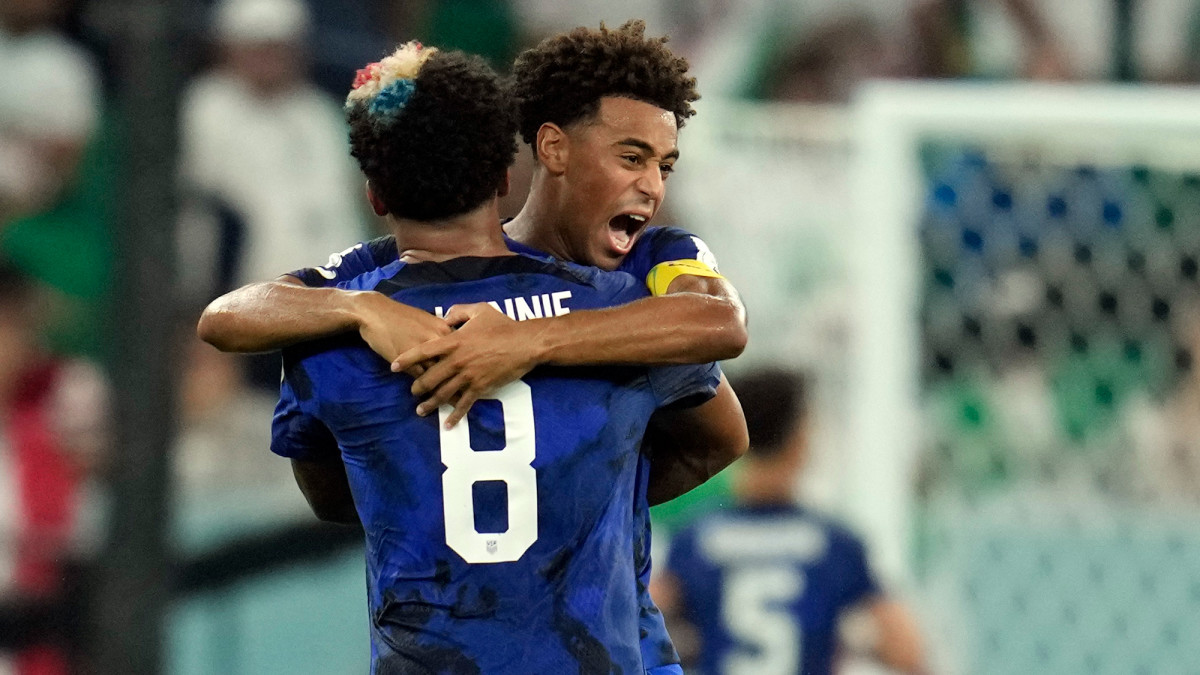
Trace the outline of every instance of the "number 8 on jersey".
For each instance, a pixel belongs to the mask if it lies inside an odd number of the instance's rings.
[[[498,401],[502,407],[506,443],[501,450],[477,451],[470,446],[469,423],[464,419],[452,429],[445,429],[445,421],[453,406],[444,405],[439,408],[439,426],[442,464],[447,468],[442,477],[446,544],[469,563],[496,563],[517,561],[538,538],[537,514],[538,508],[536,471],[531,465],[536,455],[531,387],[518,379],[486,398]],[[476,531],[473,486],[481,481],[503,481],[507,487],[508,530],[497,533],[481,533]]]

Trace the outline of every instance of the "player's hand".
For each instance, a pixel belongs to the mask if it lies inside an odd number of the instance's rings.
[[[448,322],[424,311],[395,301],[377,292],[363,292],[356,300],[355,311],[361,336],[371,349],[387,361],[392,361],[407,350],[433,339],[454,332]],[[414,377],[421,376],[428,364],[416,361],[402,370]]]
[[[393,371],[406,371],[416,365],[436,361],[413,382],[412,393],[419,398],[427,396],[418,406],[417,413],[423,416],[436,412],[441,405],[452,404],[454,409],[445,422],[448,429],[464,417],[475,401],[492,391],[519,378],[538,364],[535,321],[517,322],[485,303],[452,306],[446,316],[446,323],[460,328],[449,335],[435,339],[409,350],[392,362]]]

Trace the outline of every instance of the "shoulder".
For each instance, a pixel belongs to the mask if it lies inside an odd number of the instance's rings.
[[[666,262],[669,257],[678,255],[680,259],[696,260],[706,265],[715,271],[719,268],[716,257],[703,239],[697,235],[681,228],[666,226],[657,229],[652,240],[652,246],[663,254],[663,259],[659,262]]]
[[[682,228],[674,226],[652,226],[647,228],[635,246],[651,246],[672,241],[682,241],[696,235]]]
[[[814,510],[806,507],[797,511],[804,520],[823,532],[831,550],[837,551],[849,549],[862,549],[864,545],[862,539],[851,526],[835,516],[819,510]]]
[[[560,263],[597,292],[602,303],[610,305],[619,305],[628,303],[646,296],[646,288],[640,279],[625,271],[606,271],[595,268],[581,266],[570,263]]]
[[[644,246],[652,249],[672,245],[683,245],[693,248],[707,250],[707,246],[701,238],[694,233],[682,228],[674,226],[653,226],[648,228],[643,235],[635,245],[635,249],[639,246]]]
[[[381,266],[392,262],[398,260],[398,251],[394,235],[389,234],[364,242],[362,245],[369,256]]]
[[[631,252],[622,263],[620,269],[628,272],[640,279],[646,279],[649,285],[652,271],[674,266],[682,266],[683,269],[667,275],[672,277],[681,273],[705,276],[717,275],[717,265],[715,257],[703,240],[688,231],[675,227],[651,227],[641,236]],[[660,294],[651,283],[651,291]]]
[[[391,262],[387,262],[347,280],[337,283],[336,287],[345,290],[376,290],[381,283],[394,277],[407,267],[407,264],[394,257]]]
[[[327,262],[320,266],[301,269],[289,273],[309,286],[324,286],[337,285],[391,264],[399,260],[394,236],[388,235],[365,242],[361,242],[339,252],[331,254]]]

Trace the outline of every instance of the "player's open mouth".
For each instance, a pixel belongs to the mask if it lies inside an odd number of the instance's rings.
[[[622,256],[629,253],[640,232],[648,220],[648,216],[641,214],[624,213],[609,220],[609,229],[610,243],[614,251]]]

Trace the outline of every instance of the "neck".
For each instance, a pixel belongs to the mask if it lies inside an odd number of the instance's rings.
[[[735,479],[733,488],[739,502],[751,505],[779,505],[792,504],[795,500],[795,485],[792,472],[783,470],[770,464],[748,462]]]
[[[574,260],[561,233],[561,210],[558,206],[558,192],[550,181],[548,174],[541,165],[535,167],[529,194],[520,211],[505,227],[506,233],[514,240],[562,260]]]
[[[389,216],[401,260],[408,262],[441,262],[460,257],[493,257],[511,255],[503,239],[496,199],[490,199],[484,204],[470,212],[448,218],[429,221],[420,221]]]

